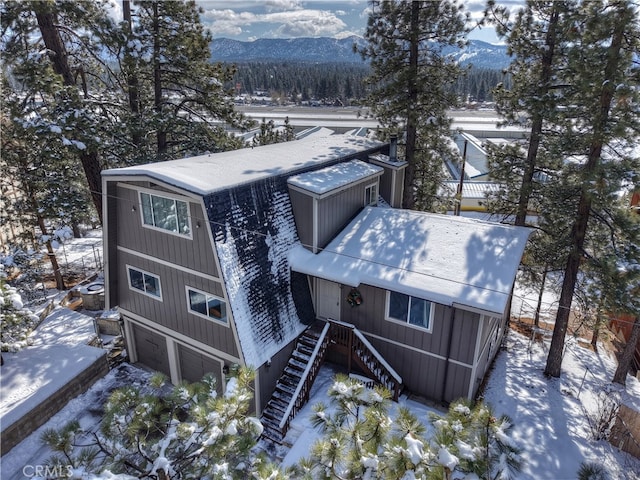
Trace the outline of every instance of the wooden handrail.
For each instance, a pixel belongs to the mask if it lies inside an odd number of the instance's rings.
[[[319,371],[327,350],[330,338],[328,332],[330,328],[330,324],[326,323],[322,331],[310,358],[306,368],[302,375],[297,387],[281,420],[279,425],[283,438],[287,432],[291,421],[298,412],[301,407],[306,403],[309,397],[311,387]]]
[[[353,355],[366,367],[379,383],[391,391],[394,401],[398,400],[402,383],[402,378],[386,361],[364,336],[354,325],[331,319],[328,320],[332,326],[331,337],[336,346],[341,346],[345,348],[346,352],[349,357]]]

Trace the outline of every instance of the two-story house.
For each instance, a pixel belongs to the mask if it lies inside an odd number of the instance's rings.
[[[310,384],[323,360],[327,358],[389,387],[396,397],[403,388],[419,395],[446,403],[460,397],[473,398],[500,344],[515,276],[529,232],[521,228],[462,218],[399,209],[406,163],[395,159],[395,146],[352,135],[336,135],[326,130],[296,141],[132,167],[103,171],[106,308],[118,307],[122,317],[130,359],[167,374],[173,383],[198,380],[206,373],[214,373],[222,388],[228,368],[235,364],[255,367],[255,409],[271,427],[272,439],[287,431],[288,422],[307,397]]]

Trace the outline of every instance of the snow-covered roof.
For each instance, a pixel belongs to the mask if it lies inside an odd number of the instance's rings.
[[[252,183],[271,176],[288,175],[328,163],[345,157],[381,147],[383,143],[363,137],[348,135],[334,135],[330,129],[323,129],[302,139],[293,141],[174,160],[102,171],[102,176],[147,176],[197,194],[204,195],[241,185]]]
[[[488,192],[496,192],[501,188],[500,184],[494,182],[476,181],[463,181],[462,197],[466,198],[485,199]],[[446,194],[455,195],[458,189],[459,181],[444,181],[444,188],[439,191],[440,194]]]
[[[295,271],[351,286],[366,284],[411,295],[438,303],[476,309],[502,315],[505,309],[530,230],[522,227],[516,227],[466,218],[389,208],[367,207],[320,253],[314,254],[298,244],[289,254],[290,267]]]
[[[374,165],[368,164],[360,160],[353,160],[337,164],[322,169],[293,176],[288,178],[288,183],[291,185],[319,195],[327,193],[354,182],[360,181],[383,172],[383,168]]]
[[[290,271],[287,255],[292,246],[299,243],[286,181],[283,177],[273,177],[255,183],[207,195],[204,200],[211,226],[234,321],[245,364],[258,368],[294,339],[315,319],[309,291],[302,275]]]

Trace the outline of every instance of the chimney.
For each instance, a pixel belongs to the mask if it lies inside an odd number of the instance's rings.
[[[389,156],[389,161],[396,162],[397,160],[397,135],[393,133],[390,137]]]

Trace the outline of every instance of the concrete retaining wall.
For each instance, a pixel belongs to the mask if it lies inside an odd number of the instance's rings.
[[[99,379],[109,372],[106,354],[99,358],[71,381],[65,385],[45,401],[30,411],[20,419],[2,431],[1,446],[1,454],[4,454],[41,426],[60,410],[72,399],[83,393]]]

